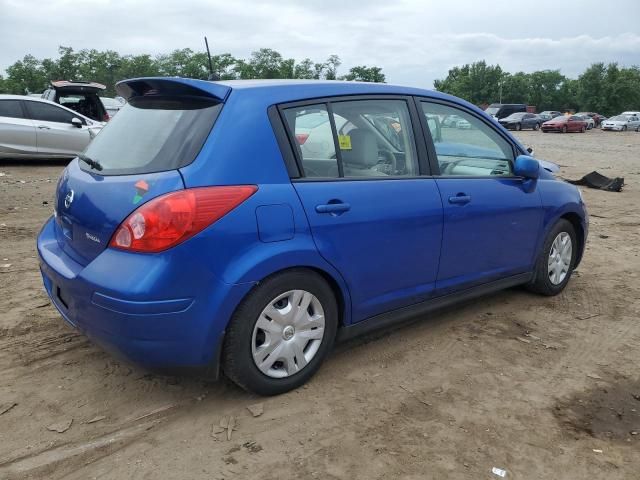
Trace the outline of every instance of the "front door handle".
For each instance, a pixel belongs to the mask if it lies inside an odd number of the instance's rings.
[[[449,201],[450,204],[454,204],[463,205],[469,203],[471,200],[471,196],[464,194],[461,193],[457,195],[449,197],[448,201]]]
[[[50,127],[45,125],[40,125],[39,124],[38,129],[46,129],[46,130],[50,129]]]
[[[315,207],[316,213],[328,213],[338,215],[350,210],[350,204],[346,203],[329,203],[327,204],[322,204]]]

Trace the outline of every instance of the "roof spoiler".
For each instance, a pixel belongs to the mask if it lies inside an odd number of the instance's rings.
[[[133,97],[149,95],[188,96],[197,96],[214,98],[222,102],[224,102],[231,91],[230,87],[213,82],[175,77],[150,77],[148,78],[141,78],[129,79],[121,81],[116,84],[116,89],[117,93],[128,101]]]

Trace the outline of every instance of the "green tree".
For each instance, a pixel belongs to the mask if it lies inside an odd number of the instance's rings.
[[[43,91],[46,87],[48,80],[43,70],[41,62],[31,55],[26,55],[23,60],[15,62],[14,64],[7,68],[7,79],[4,81],[6,90],[10,93],[17,94],[38,93]]]
[[[355,66],[350,69],[348,74],[344,75],[341,79],[351,81],[374,82],[381,83],[385,83],[385,76],[382,72],[381,68],[379,67]]]

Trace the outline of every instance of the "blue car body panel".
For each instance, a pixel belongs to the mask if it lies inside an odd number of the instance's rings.
[[[339,299],[342,326],[360,324],[371,318],[509,276],[531,272],[545,235],[560,216],[568,216],[581,224],[583,245],[589,228],[586,212],[577,188],[557,180],[550,172],[553,164],[541,164],[539,178],[526,186],[521,178],[447,178],[428,175],[402,179],[366,179],[317,182],[291,179],[268,110],[272,105],[335,96],[364,95],[398,95],[430,98],[455,104],[484,120],[508,139],[518,154],[526,154],[525,148],[481,110],[462,100],[441,93],[382,84],[302,81],[211,82],[172,78],[131,79],[122,84],[133,96],[145,85],[158,89],[188,88],[225,102],[196,160],[178,169],[141,175],[102,175],[81,169],[77,159],[69,164],[59,182],[55,216],[45,222],[37,243],[45,289],[66,321],[106,348],[149,367],[209,365],[216,362],[223,334],[236,308],[256,284],[275,272],[298,267],[312,268],[324,275]],[[161,195],[183,189],[219,185],[257,185],[257,192],[219,220],[179,245],[156,254],[128,252],[108,247],[111,236],[121,222],[138,207]],[[337,202],[349,204],[346,212],[330,213],[316,207]],[[451,203],[448,199],[463,194],[472,199],[466,203]],[[70,190],[75,192],[70,208],[64,202]],[[455,150],[455,144],[439,144],[438,148]]]

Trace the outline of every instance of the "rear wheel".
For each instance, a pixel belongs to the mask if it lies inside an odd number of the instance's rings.
[[[527,286],[530,290],[543,295],[551,296],[559,294],[565,287],[571,276],[575,262],[577,251],[576,233],[571,223],[563,218],[556,223],[547,236],[542,250],[536,263],[533,281]]]
[[[537,123],[535,124],[534,125],[533,130],[536,131],[540,129],[540,125],[541,124]]]
[[[518,132],[519,131],[522,129],[522,125],[519,123],[518,123],[515,128]]]
[[[567,127],[566,125],[562,127],[561,133],[567,133]]]
[[[312,271],[304,269],[293,269],[270,277],[259,284],[243,301],[234,314],[226,333],[223,348],[223,371],[234,382],[243,388],[261,395],[276,395],[296,388],[304,384],[318,369],[330,350],[335,337],[338,321],[337,303],[331,289],[322,277]]]
[[[582,126],[580,132],[583,133],[586,131],[586,127],[584,126]]]

